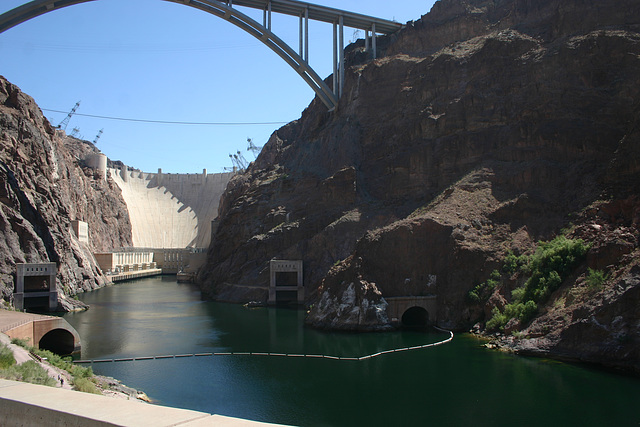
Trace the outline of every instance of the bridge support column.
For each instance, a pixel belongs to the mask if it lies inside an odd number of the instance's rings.
[[[339,73],[339,91],[338,96],[341,97],[343,92],[344,86],[344,79],[345,75],[344,64],[344,17],[341,15],[339,18],[339,68],[340,66]]]
[[[304,58],[306,63],[310,62],[309,61],[309,11],[308,7],[306,8],[305,9],[305,47],[304,51],[305,53]]]
[[[376,59],[377,57],[377,50],[376,31],[376,27],[375,23],[372,23],[372,28],[371,32],[372,40],[372,55],[373,59]]]
[[[338,22],[333,22],[333,40],[334,48],[333,61],[334,65],[333,70],[333,90],[335,95],[339,98],[342,94],[344,86],[344,23],[342,15],[338,17]]]
[[[272,30],[271,25],[271,19],[272,5],[270,0],[264,10],[263,17],[263,22],[264,20],[263,26],[269,30],[270,31]]]
[[[337,82],[338,76],[338,54],[337,49],[338,51],[337,38],[337,24],[335,21],[333,24],[333,91],[334,95],[338,96],[338,80]]]
[[[304,62],[308,63],[309,59],[309,52],[308,54],[309,46],[308,39],[309,35],[308,33],[309,15],[309,11],[306,7],[304,11],[300,13],[299,36],[299,53],[300,57],[304,58]]]

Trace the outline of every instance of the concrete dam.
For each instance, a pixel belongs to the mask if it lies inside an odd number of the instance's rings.
[[[120,169],[109,169],[108,172],[120,188],[128,209],[132,226],[133,245],[137,248],[207,248],[211,240],[211,223],[217,217],[220,198],[234,173],[207,174],[206,168],[202,174],[164,174],[160,168],[157,174],[137,171],[131,171],[124,167]]]

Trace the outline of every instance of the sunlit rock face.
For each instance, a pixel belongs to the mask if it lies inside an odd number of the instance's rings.
[[[311,325],[319,329],[360,331],[379,331],[392,329],[387,312],[388,303],[384,299],[374,283],[369,283],[360,279],[355,278],[347,283],[348,273],[339,267],[333,268],[325,280],[341,281],[339,285],[327,290],[321,289],[320,299],[311,307],[307,321]]]
[[[98,151],[92,144],[65,136],[63,132],[56,131],[44,116],[32,98],[21,92],[19,88],[0,77],[0,227],[2,238],[0,242],[0,284],[4,301],[11,302],[13,293],[16,263],[56,262],[58,269],[57,287],[62,309],[69,310],[78,304],[75,300],[67,297],[82,291],[97,288],[107,283],[94,258],[93,253],[131,245],[131,227],[126,207],[117,186],[84,164],[84,159]],[[74,219],[88,223],[89,236],[88,243],[81,242],[72,230],[71,223]]]
[[[303,259],[307,303],[313,306],[309,319],[336,328],[355,323],[342,299],[352,284],[356,291],[372,283],[382,297],[435,294],[438,298],[437,324],[456,329],[469,329],[492,308],[467,303],[467,292],[490,276],[510,249],[517,254],[533,251],[537,241],[550,239],[564,230],[569,236],[595,242],[590,223],[600,226],[600,245],[594,245],[588,259],[604,256],[608,260],[595,263],[627,277],[625,282],[634,289],[638,281],[623,271],[638,262],[638,217],[635,203],[640,185],[638,115],[637,104],[640,94],[640,5],[637,1],[530,0],[440,0],[430,12],[395,35],[380,40],[379,58],[372,62],[362,50],[364,42],[349,46],[344,95],[335,111],[329,113],[317,99],[296,120],[274,133],[255,163],[244,174],[233,179],[221,203],[219,226],[209,253],[208,268],[199,276],[203,291],[211,298],[240,302],[254,298],[269,282],[269,259]],[[496,292],[493,304],[509,302],[515,282]],[[611,293],[611,307],[622,307],[633,292]],[[639,319],[621,314],[625,324],[635,331]],[[637,341],[617,340],[624,349],[637,348]],[[347,272],[339,281],[329,271],[335,267]],[[571,340],[564,340],[563,354],[571,354]],[[606,346],[589,357],[602,357],[611,349]],[[570,304],[583,304],[587,296],[569,299]],[[575,309],[577,323],[588,313]],[[613,352],[627,358],[633,350]],[[628,236],[616,244],[615,233]],[[553,353],[555,344],[549,344],[545,351]]]

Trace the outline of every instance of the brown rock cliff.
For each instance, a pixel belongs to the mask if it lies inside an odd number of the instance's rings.
[[[33,99],[21,92],[19,88],[0,77],[0,228],[2,232],[0,242],[0,287],[5,301],[11,301],[15,278],[15,264],[25,262],[55,262],[58,267],[57,286],[62,309],[72,309],[77,303],[68,296],[105,285],[106,280],[95,261],[92,253],[131,245],[131,227],[126,206],[114,182],[101,180],[90,168],[83,167],[86,154],[98,152],[91,144],[65,136],[63,132],[56,131],[42,114]],[[79,242],[71,227],[71,221],[77,219],[88,223],[90,236],[89,244]]]
[[[593,246],[590,255],[613,272],[604,291],[607,303],[597,304],[593,312],[620,310],[620,316],[600,314],[601,318],[631,330],[624,337],[637,337],[638,315],[625,308],[640,285],[633,266],[637,259],[638,223],[619,214],[598,216],[601,236],[580,233],[591,221],[583,212],[602,209],[602,199],[610,206],[623,205],[638,195],[638,103],[640,87],[640,6],[635,2],[480,0],[440,0],[427,15],[379,43],[387,53],[375,61],[366,61],[359,44],[348,47],[345,92],[336,111],[328,113],[316,99],[296,122],[277,131],[247,173],[234,179],[221,204],[219,227],[210,250],[208,269],[200,277],[204,292],[216,299],[240,302],[266,298],[269,258],[303,259],[310,312],[308,322],[321,327],[364,329],[347,308],[337,309],[350,287],[355,292],[353,308],[376,305],[386,296],[437,294],[438,300],[437,324],[458,330],[469,328],[484,316],[485,307],[470,305],[465,297],[475,285],[487,279],[509,249],[518,254],[534,250],[538,240],[548,240],[573,223],[573,237],[610,242]],[[580,350],[564,337],[546,344],[545,353],[564,352],[580,359]],[[588,336],[588,312],[578,310],[575,327],[557,324],[559,337],[573,329]],[[636,338],[625,338],[619,358],[609,362],[625,366],[639,346]],[[622,243],[615,243],[623,222],[630,237]],[[605,346],[588,354],[589,361],[605,357]],[[511,290],[506,288],[496,298],[509,301]],[[579,271],[567,287],[580,286]],[[606,332],[618,329],[599,320]],[[625,291],[607,292],[618,285]]]

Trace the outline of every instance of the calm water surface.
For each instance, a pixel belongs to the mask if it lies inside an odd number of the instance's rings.
[[[485,349],[471,336],[457,335],[451,344],[408,352],[391,354],[364,361],[243,356],[220,356],[93,364],[96,373],[115,377],[132,387],[142,390],[160,404],[261,421],[306,426],[469,426],[640,426],[640,380],[548,360],[519,357]],[[173,277],[157,277],[123,284],[85,294],[80,298],[91,306],[89,311],[64,315],[82,336],[82,359],[94,359],[213,352],[263,352],[323,354],[354,357],[389,349],[435,342],[448,336],[441,333],[399,332],[375,334],[328,334],[303,327],[304,311],[271,308],[247,309],[241,306],[201,301],[197,287],[177,283]]]

